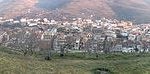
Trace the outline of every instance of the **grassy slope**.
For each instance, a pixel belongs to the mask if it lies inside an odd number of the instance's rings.
[[[107,55],[103,54],[100,54],[98,59],[94,58],[94,56],[93,55],[84,57],[84,55],[80,54],[69,54],[64,58],[59,58],[56,54],[53,60],[49,61],[45,61],[41,59],[29,56],[24,57],[19,53],[14,51],[10,51],[9,49],[4,48],[0,48],[0,74],[92,74],[92,69],[99,68],[106,68],[114,72],[114,74],[150,74],[150,54],[111,54]]]

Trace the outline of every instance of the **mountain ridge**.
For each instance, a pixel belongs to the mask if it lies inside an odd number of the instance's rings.
[[[58,18],[60,19],[64,17],[68,18],[73,17],[89,18],[96,19],[103,17],[109,18],[110,19],[127,20],[132,21],[136,23],[150,23],[150,1],[146,0],[108,0],[72,0],[68,1],[64,0],[60,1],[54,0],[46,0],[41,2],[40,0],[9,0],[13,2],[7,3],[0,3],[0,15],[3,16],[10,18],[11,16],[11,18],[15,16],[16,17],[21,16],[26,17],[24,16],[31,17],[29,16],[36,17],[45,17],[57,19]],[[36,5],[40,4],[39,5],[39,6]]]

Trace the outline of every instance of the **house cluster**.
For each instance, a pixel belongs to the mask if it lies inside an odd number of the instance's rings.
[[[129,21],[121,21],[103,18],[99,20],[85,19],[79,18],[75,18],[71,20],[63,20],[59,21],[53,20],[46,18],[42,19],[40,18],[32,19],[28,18],[14,19],[6,19],[2,17],[0,17],[0,44],[9,47],[16,48],[20,49],[19,48],[16,43],[18,42],[23,43],[25,43],[25,39],[29,39],[29,37],[31,37],[32,42],[36,42],[36,50],[41,50],[50,49],[58,51],[61,49],[72,52],[78,51],[79,52],[83,51],[90,52],[149,52],[150,50],[150,25],[148,24],[133,25],[133,23]]]

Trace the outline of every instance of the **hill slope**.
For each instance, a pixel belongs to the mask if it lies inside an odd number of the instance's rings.
[[[11,49],[4,48],[0,48],[0,74],[91,74],[93,73],[93,69],[100,68],[106,68],[113,72],[115,74],[149,74],[150,72],[150,54],[112,54],[108,55],[101,54],[99,58],[99,59],[92,60],[92,55],[84,57],[83,59],[80,58],[84,56],[80,54],[69,54],[64,58],[60,58],[57,56],[53,57],[53,60],[49,61],[42,60],[42,58],[38,58],[31,56],[23,56],[19,53],[21,52],[13,51],[9,50]]]

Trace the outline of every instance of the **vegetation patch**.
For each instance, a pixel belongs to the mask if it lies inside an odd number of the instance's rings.
[[[95,68],[97,69],[93,69],[92,72],[95,74],[114,74],[112,71],[106,68]]]

